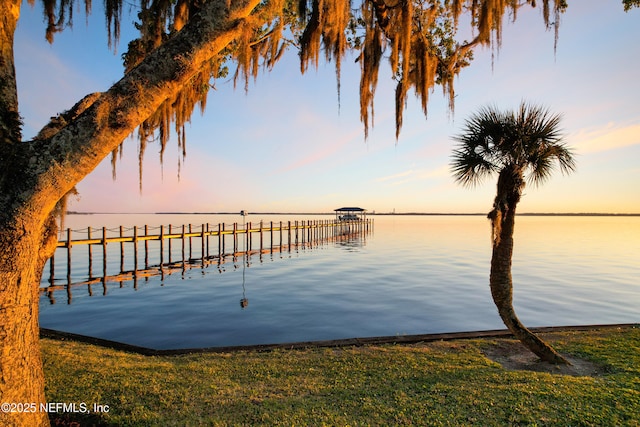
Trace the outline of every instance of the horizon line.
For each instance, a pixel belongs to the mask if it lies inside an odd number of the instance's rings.
[[[213,212],[180,212],[176,211],[156,212],[95,212],[67,211],[65,215],[92,215],[96,214],[119,215],[127,214],[144,215],[240,215],[240,211],[234,212],[229,211]],[[380,212],[370,211],[366,215],[375,216],[412,216],[485,216],[488,214],[479,212],[473,213],[445,212]],[[640,213],[622,213],[574,212],[543,212],[539,213],[531,212],[526,212],[522,213],[517,213],[516,216],[620,216],[627,217],[640,216]],[[334,216],[335,212],[254,212],[248,211],[246,215],[321,215]]]

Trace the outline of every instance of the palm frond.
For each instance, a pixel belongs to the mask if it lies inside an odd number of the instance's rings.
[[[501,112],[496,106],[483,107],[466,121],[460,134],[453,137],[457,143],[451,158],[451,170],[456,181],[466,186],[474,186],[486,177],[507,167],[517,166],[520,171],[526,171],[528,180],[537,185],[548,180],[557,164],[564,175],[576,169],[572,151],[563,142],[564,136],[560,125],[563,115],[551,113],[548,108],[528,103],[523,101],[517,110]]]
[[[568,174],[576,169],[576,165],[572,151],[563,143],[541,145],[536,155],[531,157],[529,164],[529,171],[528,180],[538,186],[549,179],[556,166],[558,166],[562,174]]]
[[[488,106],[483,108],[466,120],[461,133],[452,138],[458,143],[452,154],[450,163],[452,174],[455,180],[465,186],[473,187],[495,172],[499,170],[502,157],[498,148],[501,143],[501,139],[504,134],[502,113],[494,106]]]
[[[471,151],[464,149],[454,150],[450,161],[452,175],[456,181],[467,187],[473,187],[479,184],[486,178],[495,172],[495,165],[473,151]]]

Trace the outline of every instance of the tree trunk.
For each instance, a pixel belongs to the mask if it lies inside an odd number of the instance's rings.
[[[234,1],[228,9],[226,0],[213,0],[206,3],[199,15],[191,20],[182,31],[148,56],[143,62],[128,73],[107,92],[86,97],[69,112],[63,114],[60,125],[44,129],[34,141],[21,141],[13,53],[13,38],[22,0],[1,0],[0,8],[0,403],[9,404],[0,411],[0,426],[43,426],[49,424],[47,413],[38,411],[44,400],[44,378],[39,344],[38,291],[44,264],[55,249],[56,227],[51,215],[57,202],[95,167],[167,99],[171,99],[199,70],[205,63],[215,56],[241,33],[243,21],[261,1],[257,0]]]
[[[51,251],[52,245],[41,237],[47,234],[44,229],[45,221],[29,216],[21,218],[15,208],[16,200],[7,196],[9,192],[5,186],[14,184],[13,169],[10,165],[17,145],[20,143],[21,135],[13,51],[14,34],[19,16],[21,0],[0,1],[0,244],[0,404],[0,426],[47,426],[49,422],[46,412],[39,412],[39,404],[44,401],[44,379],[39,342],[38,305],[38,286],[47,251]]]
[[[0,151],[4,144],[13,141],[20,140],[20,123],[18,111],[18,101],[16,88],[16,80],[13,51],[13,46],[14,34],[19,16],[21,0],[4,0],[0,2],[0,120]]]
[[[48,413],[40,411],[40,404],[45,402],[44,389],[44,377],[39,342],[38,301],[38,290],[44,264],[55,248],[56,239],[55,222],[32,217],[6,220],[3,216],[0,228],[0,300],[2,304],[0,310],[0,399],[4,406],[0,412],[0,426],[44,426],[49,425]]]
[[[516,188],[503,193],[500,187],[503,180],[503,174],[501,173],[498,186],[498,196],[493,210],[488,216],[492,220],[493,236],[493,247],[490,276],[490,287],[493,300],[504,323],[517,339],[521,341],[526,347],[543,360],[556,364],[571,364],[560,355],[551,347],[530,331],[521,323],[515,313],[513,306],[513,286],[511,273],[516,204],[520,197],[520,190]]]

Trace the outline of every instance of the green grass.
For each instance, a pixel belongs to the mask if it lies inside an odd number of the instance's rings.
[[[484,356],[480,349],[495,340],[467,340],[418,344],[253,352],[155,357],[144,356],[68,341],[42,340],[48,402],[80,402],[109,405],[109,412],[82,418],[68,414],[61,419],[95,424],[144,426],[239,425],[310,425],[355,426],[365,425],[494,426],[516,425],[533,426],[638,426],[640,417],[640,328],[543,334],[558,350],[597,362],[605,372],[597,377],[574,377],[524,371],[507,371]]]

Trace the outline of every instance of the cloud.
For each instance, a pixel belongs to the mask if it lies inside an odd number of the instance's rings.
[[[277,175],[308,167],[312,165],[328,163],[328,159],[333,159],[329,164],[344,161],[352,155],[353,148],[346,149],[360,134],[360,129],[355,126],[339,126],[321,116],[317,116],[310,112],[298,113],[298,117],[290,124],[294,129],[292,133],[298,135],[305,135],[304,144],[297,141],[289,141],[290,150],[288,154],[292,158],[286,165],[274,171],[272,175]]]
[[[374,180],[376,182],[385,182],[391,186],[396,186],[418,181],[427,181],[425,180],[434,181],[439,180],[450,175],[448,164],[432,169],[420,169],[416,170],[412,169],[392,175],[381,177]]]
[[[407,171],[388,176],[382,177],[375,179],[375,182],[382,182],[392,180],[396,180],[394,179],[405,177],[410,175],[414,173],[412,169]]]
[[[610,122],[605,128],[593,129],[584,129],[569,137],[570,142],[576,149],[581,154],[607,151],[630,146],[640,144],[640,124],[620,125]]]

